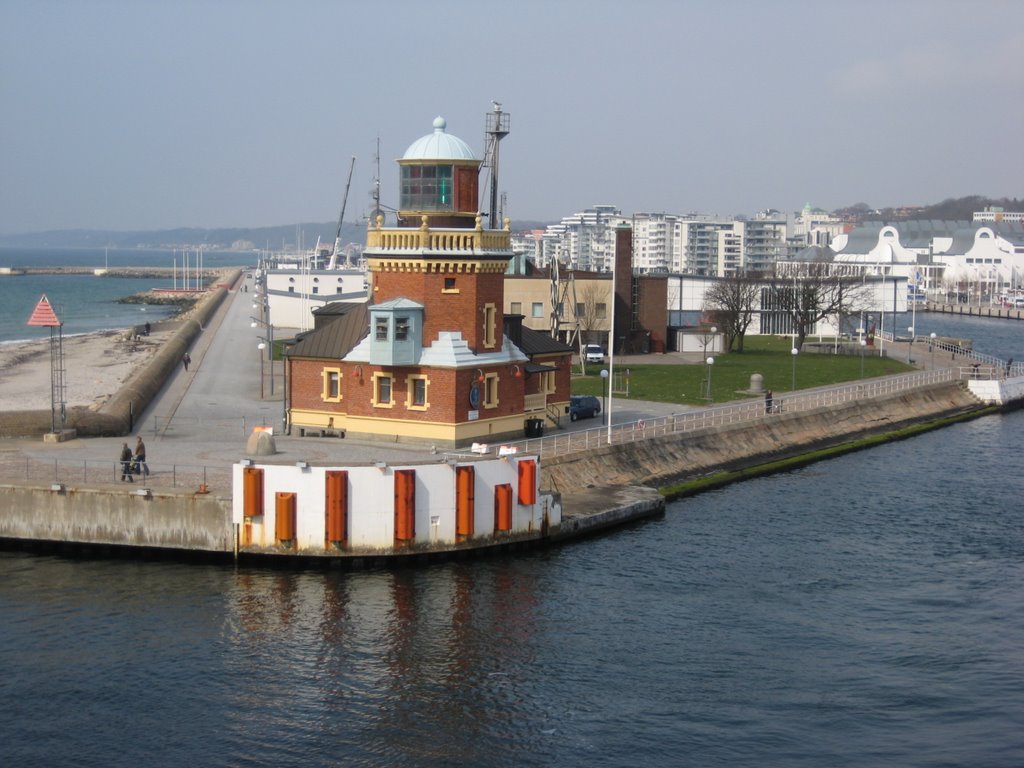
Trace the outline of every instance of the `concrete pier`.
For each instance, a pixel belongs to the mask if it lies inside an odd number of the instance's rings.
[[[234,557],[258,556],[239,546],[239,533],[232,521],[231,485],[216,478],[230,476],[231,467],[244,457],[246,440],[254,424],[276,426],[274,462],[312,462],[343,466],[348,462],[405,462],[429,458],[430,446],[284,435],[280,430],[285,387],[280,366],[257,349],[259,327],[252,330],[254,294],[239,291],[244,278],[240,272],[236,281],[216,295],[159,357],[160,363],[135,376],[98,416],[111,430],[55,444],[37,438],[0,440],[0,464],[26,462],[105,465],[107,482],[62,482],[45,478],[0,479],[0,539],[16,545],[29,542],[70,543]],[[394,558],[403,561],[463,556],[569,541],[663,513],[665,500],[656,488],[723,470],[750,467],[918,423],[985,412],[986,405],[962,382],[954,381],[808,412],[773,414],[754,421],[600,447],[582,452],[543,458],[540,487],[562,501],[562,524],[522,540],[467,542],[446,552],[419,552]],[[145,435],[154,480],[171,475],[170,466],[202,464],[203,473],[182,487],[149,489],[112,483],[118,452],[135,406],[135,432]],[[624,422],[679,411],[678,405],[623,401],[615,415]],[[360,567],[388,559],[336,550],[319,559]],[[191,353],[193,365],[187,371],[178,363],[184,350]],[[590,425],[577,423],[567,429],[585,429]]]

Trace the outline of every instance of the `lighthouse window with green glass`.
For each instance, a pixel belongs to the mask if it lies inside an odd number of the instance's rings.
[[[402,165],[401,170],[401,188],[400,209],[412,211],[447,211],[453,209],[453,165]]]

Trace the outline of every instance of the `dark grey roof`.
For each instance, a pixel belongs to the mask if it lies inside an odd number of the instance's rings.
[[[366,303],[350,303],[345,310],[340,312],[341,316],[318,329],[298,336],[295,344],[288,349],[287,354],[294,358],[298,357],[339,360],[351,351],[356,345],[369,331],[369,317]]]
[[[795,253],[792,259],[793,261],[810,262],[830,262],[835,260],[836,253],[829,246],[809,246]]]
[[[848,233],[847,243],[842,252],[852,254],[860,254],[869,252],[878,245],[880,231],[884,227],[892,227],[898,232],[900,245],[912,249],[928,249],[936,237],[955,237],[958,232],[965,229],[974,229],[984,224],[949,220],[905,220],[890,222],[869,221],[857,226]]]
[[[1024,222],[1000,222],[988,224],[996,234],[1010,242],[1016,246],[1024,246]]]
[[[539,332],[523,326],[520,348],[528,357],[532,358],[536,356],[566,354],[573,353],[573,348],[545,333]]]
[[[312,314],[316,316],[334,316],[346,314],[352,308],[353,302],[345,302],[339,301],[326,304],[313,309]]]
[[[963,255],[974,246],[976,229],[974,228],[963,228],[954,233],[950,247],[942,253],[945,255]]]
[[[877,246],[880,232],[884,225],[879,222],[868,222],[863,225],[855,228],[848,233],[847,245],[842,249],[844,253],[860,254],[867,253]]]

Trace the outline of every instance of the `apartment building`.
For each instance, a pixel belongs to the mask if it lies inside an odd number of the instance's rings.
[[[548,226],[541,240],[541,260],[537,266],[546,267],[554,260],[575,270],[592,271],[610,271],[615,249],[615,227],[627,220],[616,207],[609,205],[596,205],[581,212],[565,217],[557,224]]]
[[[608,271],[613,257],[616,226],[629,223],[633,232],[633,271],[639,274],[683,273],[710,276],[726,276],[749,270],[769,271],[777,259],[786,257],[790,250],[787,241],[788,224],[785,216],[773,210],[748,218],[729,219],[694,213],[682,214],[639,212],[628,218],[612,205],[599,205],[564,218],[557,224],[547,226],[534,250],[538,267],[545,268],[554,260],[574,270],[601,272]]]

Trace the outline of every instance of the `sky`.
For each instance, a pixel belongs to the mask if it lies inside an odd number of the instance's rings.
[[[351,157],[356,158],[345,218],[348,223],[369,215],[379,139],[382,202],[397,205],[397,159],[443,115],[452,132],[483,157],[485,117],[496,100],[510,116],[510,133],[500,144],[499,187],[512,220],[553,221],[599,203],[622,211],[751,215],[768,208],[923,205],[963,196],[1024,197],[1024,3],[1020,0],[629,0],[505,0],[289,0],[1,0],[0,5],[0,235],[67,229],[145,230],[184,227],[257,227],[338,220]]]

